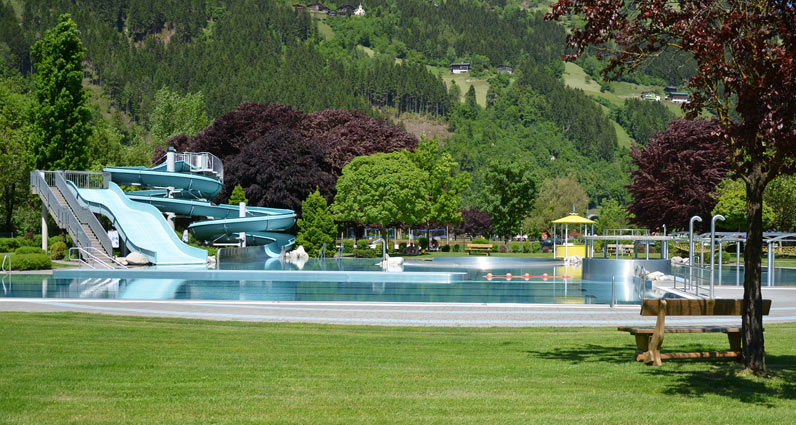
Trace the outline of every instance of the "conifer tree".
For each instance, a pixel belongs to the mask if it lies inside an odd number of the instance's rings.
[[[240,184],[234,186],[232,193],[228,199],[228,203],[232,205],[239,205],[240,202],[245,202],[248,206],[248,200],[245,194],[244,190]]]
[[[31,53],[37,70],[35,77],[38,104],[34,112],[34,131],[32,149],[35,160],[35,167],[39,169],[67,169],[82,170],[87,168],[89,162],[88,153],[88,140],[92,131],[90,126],[91,112],[87,104],[87,95],[82,85],[82,61],[84,51],[76,24],[72,20],[69,14],[62,14],[56,27],[46,32],[43,39],[35,43]]]
[[[302,203],[302,217],[296,221],[299,229],[296,239],[296,245],[303,246],[308,255],[313,257],[317,257],[324,243],[329,247],[333,247],[335,240],[336,227],[333,216],[328,206],[325,198],[321,194],[317,187],[314,192],[310,193]]]

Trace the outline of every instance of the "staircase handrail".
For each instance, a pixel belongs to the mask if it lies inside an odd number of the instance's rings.
[[[61,192],[64,198],[73,211],[80,223],[87,224],[95,234],[105,254],[109,256],[113,253],[112,243],[105,230],[95,215],[84,205],[79,201],[67,183],[67,180],[79,188],[90,188],[107,189],[107,184],[110,179],[110,173],[95,173],[66,171],[65,173],[57,172],[55,178],[56,185]]]
[[[79,247],[71,247],[68,251],[68,260],[74,258],[81,262],[90,268],[95,269],[94,264],[99,264],[108,269],[115,269],[112,265],[106,263],[101,259],[92,254],[91,252],[83,248]],[[77,252],[77,256],[73,256],[73,252]],[[95,262],[93,263],[83,257],[85,257]]]
[[[118,268],[125,269],[129,268],[127,266],[101,250],[93,247],[90,247],[86,250],[90,252],[96,257],[105,260],[106,262],[114,264]]]
[[[90,246],[90,241],[89,237],[83,229],[79,221],[72,211],[68,208],[60,205],[50,185],[56,186],[57,173],[50,171],[35,170],[30,172],[30,183],[31,187],[35,188],[43,202],[45,207],[51,212],[59,227],[65,228],[72,238],[75,243],[79,246]]]

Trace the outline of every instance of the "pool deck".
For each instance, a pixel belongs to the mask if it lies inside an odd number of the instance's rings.
[[[137,300],[89,299],[47,299],[20,298],[16,299],[0,299],[0,311],[31,312],[77,312],[129,316],[186,318],[190,319],[359,325],[396,326],[504,327],[536,327],[540,326],[559,327],[605,327],[639,325],[654,325],[655,318],[641,318],[638,305],[623,306],[556,304],[494,304],[327,302],[210,301],[176,300],[141,301]],[[771,314],[764,318],[764,323],[796,322],[796,287],[762,287],[763,298],[773,300]],[[740,324],[740,317],[685,318],[672,317],[666,321],[672,324]],[[743,298],[743,287],[724,286],[716,288],[716,298]]]

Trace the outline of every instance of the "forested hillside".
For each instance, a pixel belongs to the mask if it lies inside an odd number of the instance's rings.
[[[674,117],[649,105],[619,101],[611,105],[565,85],[562,79],[566,27],[544,20],[543,8],[515,1],[423,0],[370,0],[363,3],[367,16],[332,16],[295,9],[292,1],[256,0],[0,0],[0,63],[5,76],[15,70],[25,82],[36,71],[30,57],[31,46],[65,13],[71,14],[86,50],[83,61],[84,84],[89,90],[95,130],[91,138],[91,169],[113,164],[146,164],[155,145],[162,145],[167,137],[186,132],[190,138],[201,128],[246,102],[287,105],[305,113],[337,108],[400,123],[404,113],[446,125],[453,134],[440,143],[474,179],[464,196],[467,206],[482,207],[485,171],[489,162],[518,162],[531,169],[539,183],[558,177],[571,177],[587,192],[591,206],[609,198],[627,203],[630,165],[627,147],[619,147],[615,127],[617,122],[641,144]],[[169,126],[170,109],[162,104],[168,100],[190,104],[190,122]],[[443,79],[449,63],[468,62],[473,68],[458,86]],[[648,82],[673,83],[676,72],[658,69],[633,77]],[[485,105],[476,103],[474,85],[488,86]],[[597,57],[593,55],[580,61],[588,73],[595,73]],[[496,73],[497,66],[512,66],[514,74]],[[332,11],[348,3],[325,3]],[[654,120],[647,115],[654,108]]]

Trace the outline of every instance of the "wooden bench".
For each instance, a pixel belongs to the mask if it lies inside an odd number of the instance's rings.
[[[731,299],[644,299],[641,308],[641,316],[657,316],[656,327],[619,327],[618,330],[628,332],[635,336],[637,346],[635,359],[658,367],[663,359],[708,358],[730,357],[742,360],[741,335],[742,330],[740,326],[665,326],[665,317],[670,316],[741,316],[743,300]],[[722,332],[728,335],[730,351],[674,353],[660,353],[665,333],[707,333],[709,332]],[[763,315],[769,315],[771,300],[763,300]]]
[[[489,256],[491,252],[492,248],[492,244],[472,244],[468,243],[467,245],[466,243],[466,251],[468,255],[470,255],[471,251],[476,252],[485,252],[487,256]]]
[[[633,244],[607,244],[608,255],[614,255],[617,249],[621,250],[618,254],[623,255],[633,252]]]

